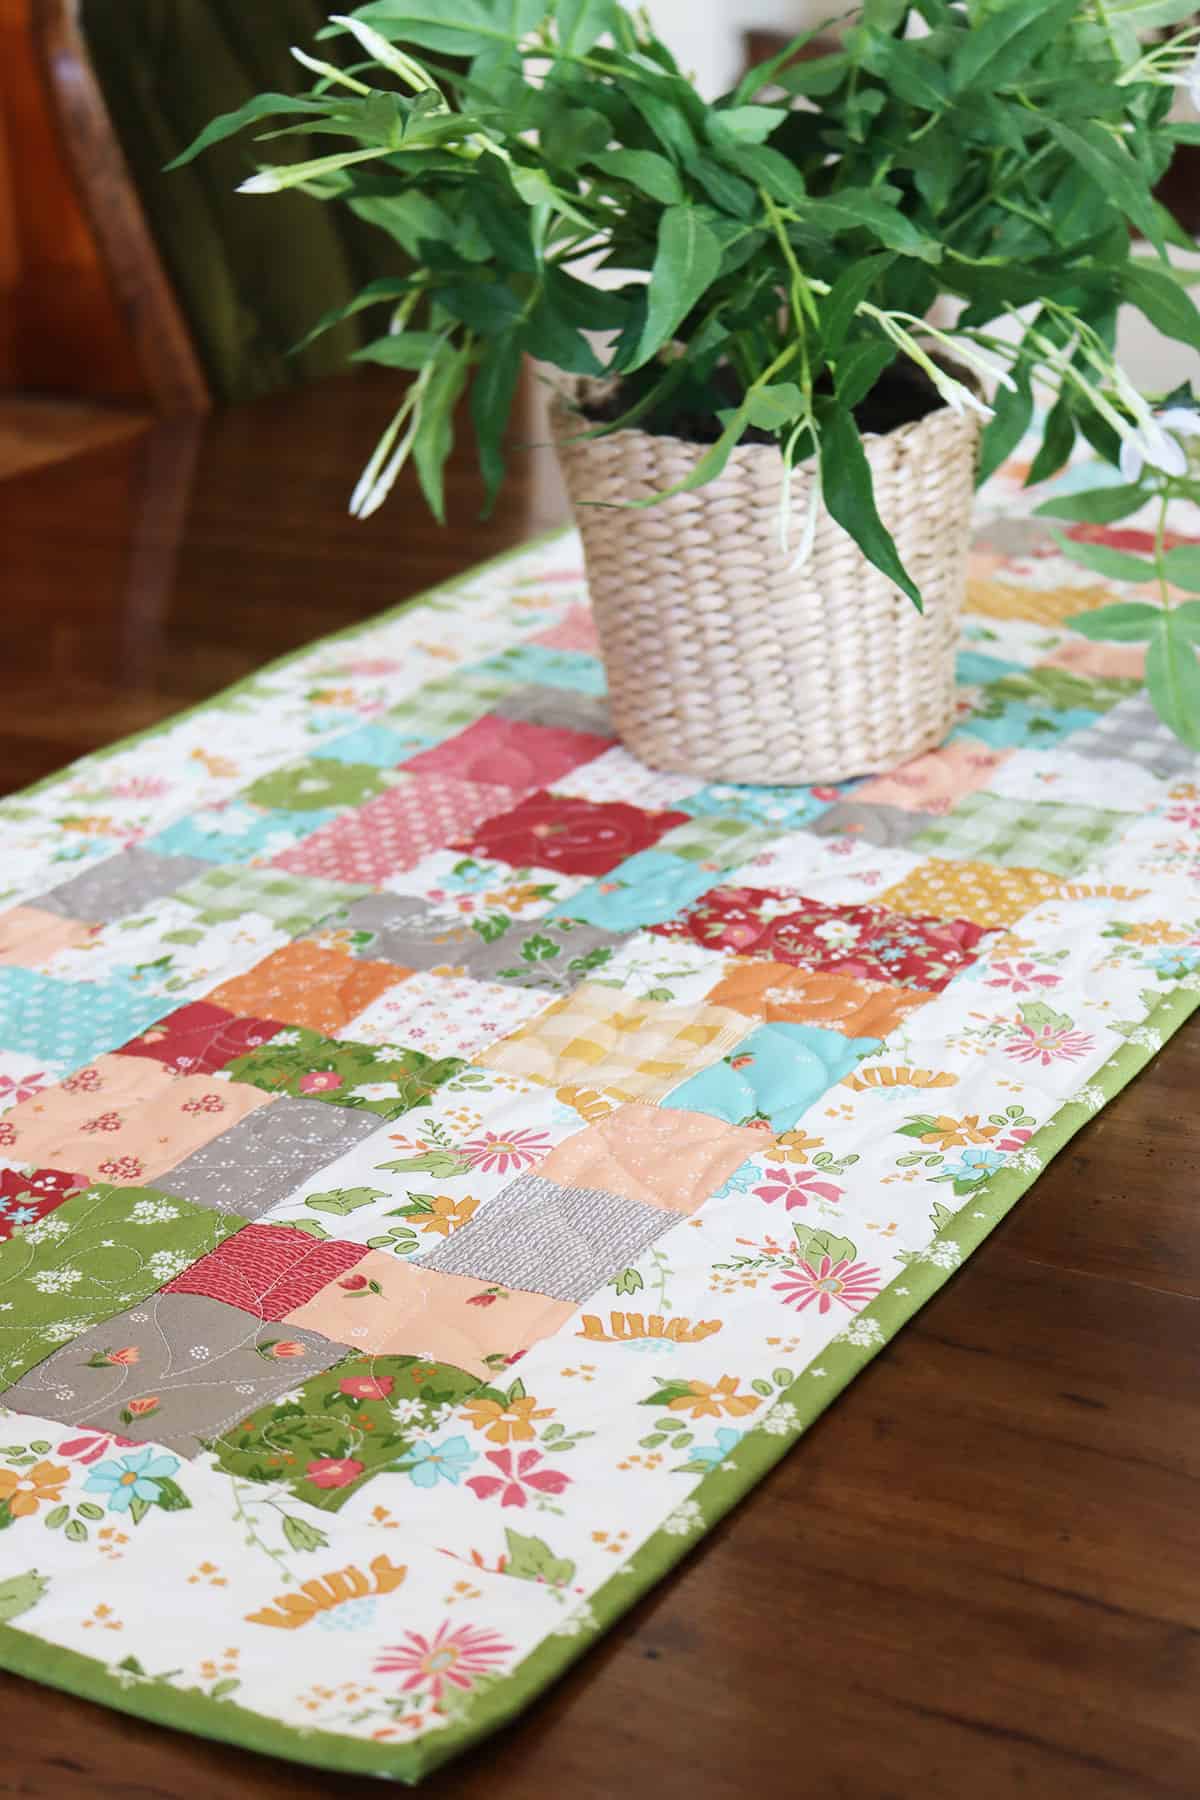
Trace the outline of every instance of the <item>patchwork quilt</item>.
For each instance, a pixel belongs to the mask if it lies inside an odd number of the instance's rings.
[[[728,787],[641,767],[613,738],[575,538],[566,534],[264,672],[205,707],[82,763],[0,806],[0,1658],[8,1667],[157,1721],[319,1765],[413,1780],[526,1705],[745,1493],[993,1227],[1063,1142],[1140,1068],[1200,999],[1200,761],[1161,728],[1146,702],[1138,647],[1091,643],[1070,628],[1096,589],[1017,508],[1012,471],[982,527],[960,661],[960,718],[944,746],[892,772],[824,788]]]

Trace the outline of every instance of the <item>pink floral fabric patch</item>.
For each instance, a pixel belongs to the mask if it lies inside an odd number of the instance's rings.
[[[439,849],[520,795],[520,790],[443,776],[403,773],[384,794],[346,812],[274,858],[271,866],[293,873],[352,883],[377,884],[398,871],[409,868],[430,852]]]
[[[434,748],[419,753],[403,763],[404,772],[422,775],[446,775],[463,780],[520,791],[553,784],[558,777],[603,753],[616,742],[614,738],[489,714]]]
[[[945,813],[964,795],[986,785],[993,771],[1011,755],[1010,750],[994,750],[974,739],[962,738],[952,740],[934,751],[915,759],[891,772],[868,781],[853,791],[855,803],[882,804],[913,812]]]

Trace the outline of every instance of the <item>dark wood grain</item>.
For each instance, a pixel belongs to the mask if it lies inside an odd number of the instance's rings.
[[[519,1723],[425,1783],[430,1800],[746,1800],[1119,1800],[1200,1794],[1200,1406],[1196,1376],[1200,1289],[1200,1029],[1193,1025],[1071,1143],[978,1254],[719,1529]],[[88,748],[162,717],[318,634],[367,617],[556,521],[563,502],[548,452],[517,456],[513,488],[492,522],[477,521],[478,488],[465,460],[455,462],[447,532],[430,525],[407,487],[392,508],[362,527],[343,515],[350,480],[390,407],[390,389],[366,378],[281,396],[187,432],[168,430],[0,485],[7,614],[29,624],[8,634],[0,768],[9,787],[35,778]],[[6,1735],[0,1794],[116,1800],[322,1800],[379,1793],[378,1784],[319,1773],[170,1733],[11,1678],[0,1680]]]

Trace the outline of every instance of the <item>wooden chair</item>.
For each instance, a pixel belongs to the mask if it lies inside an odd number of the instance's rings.
[[[34,0],[32,15],[36,42],[56,109],[63,145],[99,248],[106,265],[156,412],[167,415],[205,412],[213,404],[209,381],[193,342],[192,335],[159,256],[127,162],[112,124],[80,24],[80,0]]]
[[[297,355],[293,349],[320,316],[351,298],[374,275],[402,273],[404,253],[382,230],[295,192],[266,203],[236,195],[237,183],[256,166],[253,144],[233,139],[175,174],[163,168],[215,114],[236,107],[257,90],[302,88],[308,80],[290,56],[289,45],[310,41],[328,13],[322,0],[31,0],[30,0],[36,43],[64,148],[143,369],[147,390],[159,414],[193,413],[333,372],[376,329],[366,315],[347,320]],[[302,139],[286,139],[283,155],[315,155]]]

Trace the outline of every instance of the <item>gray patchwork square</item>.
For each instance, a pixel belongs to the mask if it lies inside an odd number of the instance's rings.
[[[628,941],[628,934],[616,934],[586,922],[561,917],[549,917],[512,927],[489,942],[474,934],[477,943],[466,962],[469,975],[477,979],[561,994],[569,992],[610,961],[615,952]]]
[[[432,1254],[420,1260],[420,1266],[573,1302],[581,1302],[617,1272],[631,1263],[661,1235],[680,1222],[676,1214],[601,1190],[563,1186],[534,1174],[523,1175],[506,1187],[466,1225],[454,1233]]]
[[[133,846],[93,865],[29,904],[67,918],[108,923],[139,911],[151,901],[171,896],[210,867],[203,860],[181,855],[163,855]]]
[[[339,912],[332,923],[354,935],[356,954],[418,970],[462,969],[472,978],[565,994],[604,964],[628,939],[584,922],[555,916],[511,925],[498,935],[486,938],[466,922],[433,912],[423,900],[409,896],[378,894],[365,897]]]
[[[498,700],[493,709],[497,715],[538,725],[608,736],[615,735],[611,715],[606,697],[589,695],[572,689],[536,684],[515,688]]]
[[[1163,780],[1178,776],[1196,778],[1200,771],[1200,757],[1180,741],[1159,719],[1147,695],[1142,693],[1123,700],[1097,719],[1094,724],[1069,736],[1070,752],[1094,758],[1127,760]]]
[[[199,1205],[235,1213],[245,1220],[256,1220],[320,1171],[381,1126],[377,1114],[285,1095],[254,1111],[164,1175],[159,1184],[164,1190]]]
[[[816,836],[846,836],[881,847],[902,847],[937,821],[937,815],[878,803],[848,800],[835,803],[804,828]]]
[[[159,1293],[81,1334],[35,1367],[3,1394],[3,1404],[16,1410],[166,1446],[187,1458],[258,1408],[345,1358],[345,1347],[302,1327],[274,1323],[200,1294]]]
[[[410,896],[381,893],[368,895],[339,910],[322,928],[326,932],[332,927],[352,934],[351,947],[356,955],[410,969],[426,970],[446,966],[460,967],[482,940],[465,922],[434,913],[423,900]],[[307,935],[320,936],[323,932],[314,932]]]

